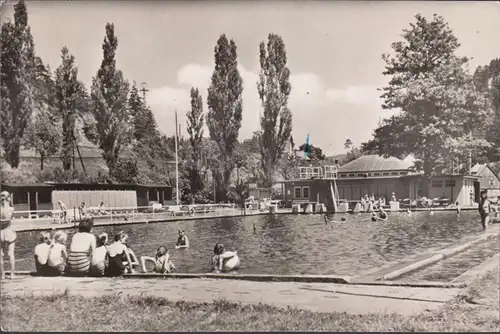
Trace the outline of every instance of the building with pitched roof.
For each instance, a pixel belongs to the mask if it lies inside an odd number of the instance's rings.
[[[427,182],[422,174],[413,171],[413,163],[411,159],[400,160],[394,157],[384,157],[376,155],[365,155],[342,166],[304,167],[299,167],[297,175],[291,180],[284,181],[285,186],[284,199],[285,203],[324,203],[329,211],[336,207],[335,201],[344,200],[350,202],[356,202],[366,195],[385,199],[387,203],[394,194],[398,200],[408,199],[412,201],[424,196],[428,198],[440,198],[447,199],[448,203],[458,202],[463,206],[472,205],[478,191],[478,177],[473,175],[442,175],[432,177],[428,191],[424,195],[424,182]]]
[[[489,164],[477,164],[471,168],[471,173],[479,178],[480,188],[482,190],[486,190],[489,197],[495,197],[500,196],[500,178],[497,173],[493,170]]]

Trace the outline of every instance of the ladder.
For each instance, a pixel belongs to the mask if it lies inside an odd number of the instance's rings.
[[[335,180],[331,180],[330,183],[330,187],[333,204],[334,208],[334,212],[338,212],[338,199],[336,195],[338,192],[337,186]]]

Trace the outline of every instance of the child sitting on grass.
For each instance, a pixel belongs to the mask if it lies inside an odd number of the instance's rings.
[[[35,265],[37,273],[42,276],[46,274],[47,264],[49,253],[51,241],[51,237],[49,232],[41,232],[39,237],[40,243],[35,247],[34,251]]]
[[[141,268],[143,273],[147,273],[146,265],[146,261],[150,261],[154,263],[153,272],[164,274],[166,273],[170,273],[176,269],[175,265],[172,262],[169,255],[168,250],[165,246],[160,246],[157,250],[155,257],[141,256],[140,260],[141,262]]]
[[[91,262],[90,275],[96,277],[101,277],[105,276],[107,266],[108,254],[108,247],[107,249],[108,241],[108,233],[102,233],[98,236],[97,243],[97,247],[93,254]]]
[[[47,264],[47,275],[52,276],[59,276],[65,273],[65,266],[68,255],[66,246],[67,234],[62,231],[57,231],[54,236],[53,242],[50,247],[48,259]]]

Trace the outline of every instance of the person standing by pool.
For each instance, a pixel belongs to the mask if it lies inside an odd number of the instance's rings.
[[[455,204],[456,208],[456,212],[458,216],[461,212],[461,208],[459,203],[458,200]]]
[[[481,193],[481,196],[479,205],[478,210],[480,214],[481,218],[481,223],[484,231],[485,230],[486,230],[490,220],[491,204],[487,197],[487,191],[483,190]]]
[[[88,274],[90,267],[91,259],[96,248],[96,238],[94,234],[92,234],[93,222],[91,218],[86,218],[81,222],[79,224],[78,231],[72,238],[68,258],[68,263],[67,274],[71,276],[84,276]]]
[[[175,246],[176,249],[183,248],[189,248],[189,241],[186,235],[185,236],[185,231],[181,229],[179,229],[178,232],[178,238],[177,242]]]
[[[15,270],[15,243],[17,236],[12,226],[12,217],[14,210],[11,204],[11,199],[10,194],[6,191],[2,191],[0,194],[0,271],[1,279],[5,279],[4,260],[4,253],[7,253],[10,261],[11,278],[13,279],[15,276],[14,272]]]
[[[61,213],[60,214],[60,224],[67,223],[67,209],[63,202],[59,200],[58,202],[57,202],[60,208]]]

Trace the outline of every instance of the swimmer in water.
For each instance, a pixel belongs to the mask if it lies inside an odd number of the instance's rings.
[[[456,212],[458,216],[459,215],[461,211],[461,208],[458,201],[455,203],[456,208]]]
[[[434,215],[434,212],[432,208],[430,208],[429,211],[429,215]]]
[[[412,214],[412,210],[411,212],[410,208],[407,209],[407,214],[410,215]]]
[[[256,233],[257,231],[257,229],[255,223],[253,223],[253,232]]]
[[[380,207],[379,215],[379,219],[382,220],[386,221],[388,217],[388,216],[384,209],[382,208],[384,207]]]
[[[346,221],[347,219],[345,217],[341,217],[341,221]]]

